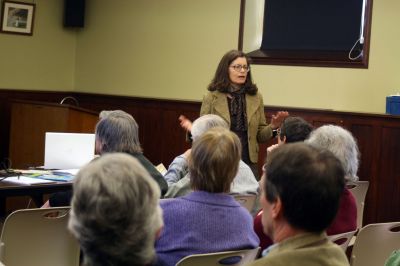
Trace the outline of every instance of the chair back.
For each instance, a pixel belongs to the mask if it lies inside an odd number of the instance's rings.
[[[29,209],[19,210],[12,213],[6,219],[2,230],[0,242],[3,243],[0,260],[7,266],[19,266],[23,265],[38,266],[79,266],[79,255],[80,251],[78,242],[69,232],[67,228],[70,207],[61,207],[59,208],[35,209]]]
[[[237,202],[245,208],[250,212],[252,212],[253,209],[255,204],[256,198],[258,196],[254,195],[244,195],[238,194],[240,195],[235,195],[233,196]]]
[[[350,241],[357,231],[358,230],[356,230],[352,231],[328,236],[328,239],[333,242],[340,246],[343,250],[345,253],[349,244],[350,242]]]
[[[362,228],[357,235],[352,252],[351,259],[351,266],[371,266],[384,265],[385,262],[394,250],[400,249],[400,222],[393,222],[391,223],[385,223],[369,224]]]
[[[347,184],[347,186],[351,193],[352,193],[356,200],[357,210],[357,229],[358,229],[362,228],[363,222],[363,215],[365,204],[365,200],[369,185],[369,181],[352,181]]]
[[[259,252],[260,247],[253,249],[242,250],[236,251],[228,251],[215,253],[199,254],[187,256],[181,259],[175,266],[219,266],[223,265],[236,266],[246,265],[251,262],[255,260]]]

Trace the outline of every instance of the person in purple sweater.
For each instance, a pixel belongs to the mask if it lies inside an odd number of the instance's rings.
[[[160,204],[163,211],[164,227],[159,238],[156,242],[157,266],[173,266],[181,259],[188,255],[206,253],[255,248],[259,246],[259,240],[253,229],[253,223],[252,218],[248,211],[239,204],[233,197],[228,194],[233,180],[237,172],[239,161],[241,157],[241,142],[235,134],[224,128],[216,127],[201,135],[193,144],[191,153],[188,159],[188,164],[191,185],[194,191],[187,195],[179,198],[162,200]]]

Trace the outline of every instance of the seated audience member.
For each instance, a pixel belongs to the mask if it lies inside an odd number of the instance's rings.
[[[307,139],[314,127],[306,121],[302,117],[289,116],[282,122],[281,126],[278,131],[277,140],[278,138],[278,143],[271,146],[267,148],[267,153],[269,153],[275,148],[282,144],[303,141]]]
[[[224,128],[217,127],[209,130],[194,141],[188,160],[188,165],[191,186],[194,191],[183,197],[162,200],[160,204],[163,210],[165,227],[156,243],[156,248],[158,259],[156,265],[174,266],[180,259],[188,255],[215,252],[253,248],[258,247],[259,241],[253,230],[252,218],[248,211],[239,204],[232,196],[227,194],[230,190],[232,182],[237,172],[241,153],[241,146],[239,138],[233,133]]]
[[[261,196],[260,203],[263,209],[262,220],[264,231],[277,243],[265,250],[264,257],[250,264],[252,266],[292,266],[304,265],[311,266],[336,266],[349,265],[346,256],[340,247],[327,239],[325,230],[333,220],[338,209],[339,203],[345,184],[343,167],[338,159],[330,152],[326,150],[320,150],[304,143],[291,143],[280,147],[273,151],[265,167],[265,171],[261,181]]]
[[[351,133],[341,127],[333,125],[325,125],[314,130],[305,142],[315,147],[329,150],[340,160],[344,168],[346,181],[354,181],[358,180],[357,174],[359,163],[359,152],[357,144]],[[341,198],[339,210],[333,222],[327,230],[327,235],[333,235],[346,232],[349,232],[357,229],[357,207],[355,198],[349,190],[346,187]]]
[[[129,154],[140,162],[158,184],[161,190],[161,196],[166,193],[168,186],[162,175],[144,155],[143,155],[139,140],[139,126],[131,115],[121,110],[117,110],[115,111],[103,111],[99,114],[100,119],[96,126],[95,134],[96,144],[96,153],[100,155],[113,152],[121,152]],[[72,191],[62,193],[56,193],[51,196],[48,203],[43,207],[70,206]]]
[[[159,204],[160,191],[157,184],[144,168],[139,161],[126,154],[118,153],[110,153],[84,166],[79,172],[75,180],[70,219],[68,227],[80,244],[84,255],[84,266],[133,265],[151,265],[155,258],[154,242],[162,227],[162,216]]]
[[[279,132],[277,136],[278,140],[278,144],[273,145],[267,148],[267,159],[272,150],[283,144],[288,143],[301,142],[308,138],[314,127],[306,121],[302,117],[298,117],[288,116],[282,123]],[[254,222],[254,229],[256,233],[260,239],[260,246],[262,250],[273,244],[272,239],[266,235],[263,231],[263,227],[261,222],[262,212],[263,212],[261,209],[255,217]]]
[[[169,198],[182,196],[188,194],[192,191],[190,184],[190,178],[188,173],[187,158],[190,153],[190,149],[183,154],[175,158],[169,167],[167,172],[164,177],[168,184],[168,191],[165,196],[165,198]],[[229,194],[257,194],[259,186],[249,166],[240,159],[239,165],[239,169],[232,183]],[[228,129],[228,125],[220,116],[209,114],[198,118],[190,125],[192,138],[194,141],[205,132],[214,127],[222,127]]]

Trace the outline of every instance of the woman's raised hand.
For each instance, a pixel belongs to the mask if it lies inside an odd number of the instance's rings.
[[[190,133],[192,126],[192,122],[187,118],[183,115],[180,115],[178,119],[179,119],[180,123],[180,126],[187,131],[189,131]]]
[[[284,119],[289,116],[289,113],[286,111],[279,111],[274,115],[272,115],[271,122],[271,127],[272,129],[276,129],[279,128]]]

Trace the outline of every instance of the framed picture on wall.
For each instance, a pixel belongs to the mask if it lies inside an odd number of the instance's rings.
[[[29,3],[16,2],[8,1],[3,1],[1,23],[1,32],[6,33],[18,34],[29,35],[33,35],[33,28],[34,18],[35,4]]]

